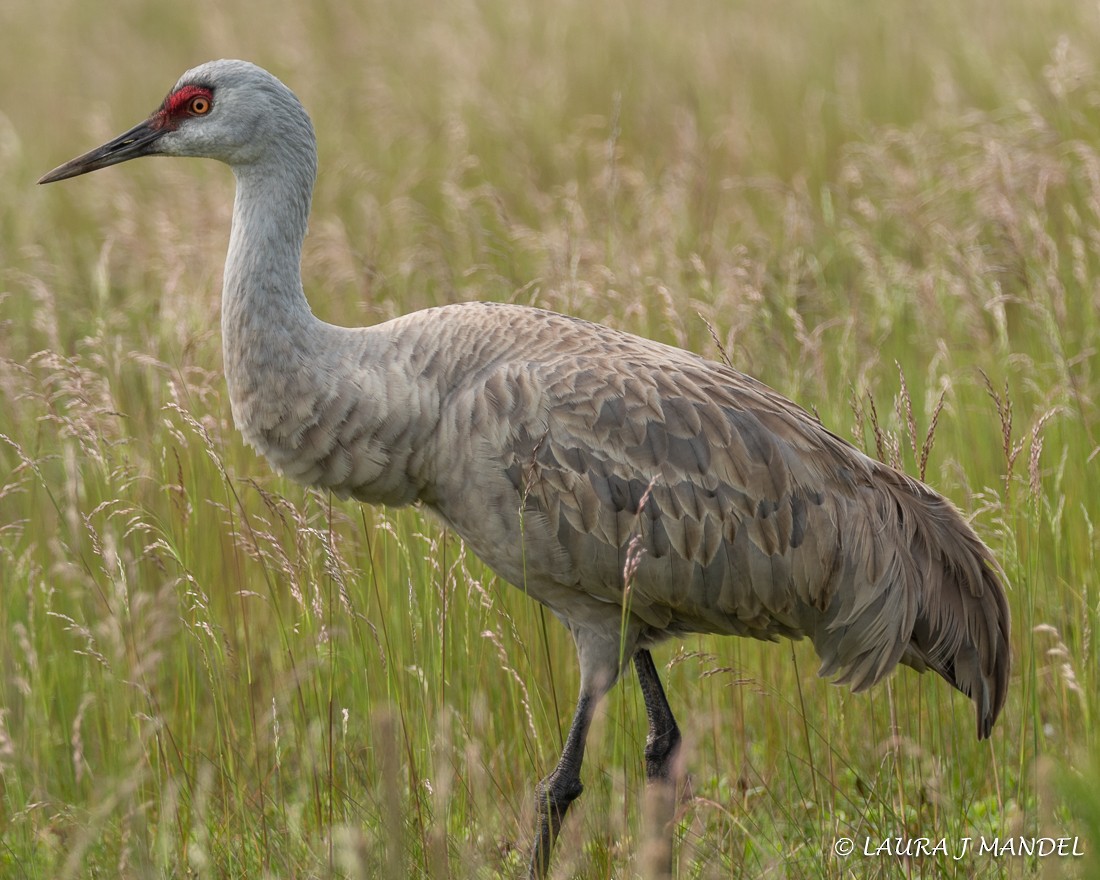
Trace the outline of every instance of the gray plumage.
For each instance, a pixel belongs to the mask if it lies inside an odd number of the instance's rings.
[[[248,442],[290,478],[370,503],[420,504],[440,515],[495,572],[550,608],[572,632],[582,666],[581,698],[562,762],[541,785],[531,875],[545,874],[552,844],[570,801],[580,792],[579,771],[591,710],[633,657],[650,715],[646,777],[655,785],[669,785],[679,736],[647,649],[667,637],[703,631],[764,639],[810,637],[822,661],[821,672],[861,690],[879,681],[899,663],[934,671],[975,701],[978,736],[987,737],[1005,699],[1009,669],[1009,614],[995,559],[951,504],[926,486],[862,454],[791,402],[744,374],[681,350],[591,323],[536,309],[477,302],[425,310],[370,328],[344,329],[315,319],[303,294],[299,266],[317,164],[311,121],[294,95],[272,75],[244,61],[217,61],[187,71],[152,117],[117,139],[51,172],[41,182],[62,179],[142,155],[204,156],[229,163],[238,188],[224,280],[222,322],[225,368],[235,422]],[[622,609],[629,561],[628,614]]]

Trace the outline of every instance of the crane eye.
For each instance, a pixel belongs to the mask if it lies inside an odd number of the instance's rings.
[[[192,115],[199,116],[206,115],[210,110],[212,105],[210,99],[203,95],[196,95],[188,102],[187,107],[188,112]]]

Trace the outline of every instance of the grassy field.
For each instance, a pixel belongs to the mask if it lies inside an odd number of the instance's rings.
[[[851,4],[814,0],[542,2],[123,2],[108,10],[70,0],[0,6],[0,773],[0,878],[496,877],[521,871],[536,780],[555,764],[578,686],[572,643],[555,619],[488,571],[453,536],[418,511],[361,508],[282,481],[234,433],[224,386],[217,318],[233,178],[215,163],[149,160],[42,189],[37,176],[145,117],[184,69],[211,57],[245,57],[273,70],[298,93],[315,119],[322,163],[302,272],[316,314],[337,324],[368,324],[432,304],[477,299],[535,303],[735,361],[874,454],[924,477],[969,514],[1012,581],[1014,670],[1006,709],[989,743],[975,742],[971,704],[937,680],[903,669],[871,694],[854,696],[819,679],[811,646],[700,638],[670,643],[655,655],[685,733],[690,784],[677,814],[676,854],[679,878],[1059,878],[1100,876],[1100,595],[1095,524],[1100,518],[1100,19],[1096,5],[1048,0]],[[554,865],[557,877],[625,878],[642,873],[645,713],[631,675],[609,697],[590,738],[583,796],[569,817]],[[1083,858],[978,853],[979,840],[1076,836]],[[943,839],[951,852],[910,858],[862,853],[890,837]],[[835,855],[840,837],[857,843],[853,856]]]

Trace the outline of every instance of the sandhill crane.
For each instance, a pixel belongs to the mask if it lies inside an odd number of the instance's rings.
[[[234,420],[244,437],[281,472],[344,497],[391,505],[418,503],[439,515],[491,569],[552,610],[573,635],[581,669],[580,695],[559,764],[539,785],[529,876],[546,876],[552,847],[568,808],[581,791],[580,771],[587,733],[597,704],[633,660],[647,710],[646,779],[662,792],[670,789],[680,734],[649,652],[653,644],[693,632],[811,639],[822,661],[821,673],[863,691],[899,664],[933,670],[975,702],[978,738],[987,737],[1004,703],[1010,666],[1008,607],[993,555],[950,503],[930,488],[860,453],[786,398],[742,373],[676,348],[545,310],[503,304],[471,303],[428,309],[367,328],[346,329],[319,321],[307,306],[299,264],[317,167],[312,122],[294,94],[273,75],[248,62],[221,60],[186,71],[152,116],[110,142],[53,170],[39,182],[57,181],[146,155],[208,157],[231,166],[237,185],[222,297],[224,364]]]

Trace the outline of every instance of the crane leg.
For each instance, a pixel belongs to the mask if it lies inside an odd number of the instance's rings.
[[[529,880],[539,880],[546,877],[549,869],[550,854],[569,806],[583,791],[580,775],[586,740],[598,698],[582,690],[559,762],[552,772],[536,786],[536,831],[528,874]]]
[[[643,853],[644,874],[649,877],[672,877],[672,854],[671,823],[674,816],[677,769],[676,765],[681,741],[681,734],[668,702],[650,652],[640,648],[632,655],[644,701],[649,725],[645,750],[647,789],[647,820],[646,837]]]
[[[648,650],[640,649],[635,652],[633,659],[644,701],[649,727],[645,751],[647,782],[652,783],[672,780],[675,760],[677,756],[681,740],[681,733],[669,705],[652,657]]]

